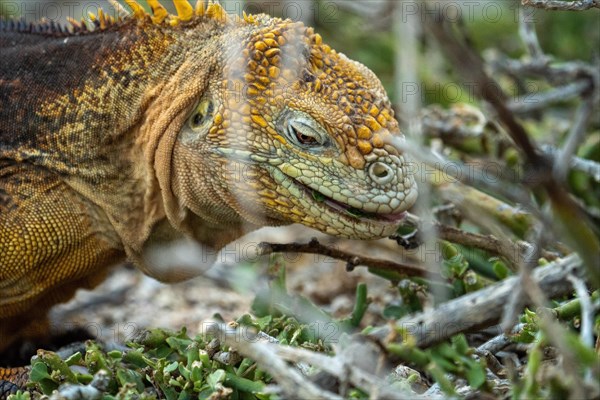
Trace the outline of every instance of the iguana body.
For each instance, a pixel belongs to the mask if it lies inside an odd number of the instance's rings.
[[[154,0],[152,16],[130,1],[135,16],[115,22],[99,14],[93,33],[77,27],[71,34],[51,25],[24,26],[4,22],[0,29],[0,350],[20,335],[44,333],[45,314],[52,305],[69,299],[78,287],[92,287],[102,280],[110,266],[129,259],[146,273],[165,281],[185,279],[175,270],[158,269],[149,253],[174,241],[190,239],[212,252],[259,226],[301,223],[334,235],[364,239],[384,237],[393,233],[402,214],[416,199],[416,188],[399,152],[385,141],[400,132],[384,90],[372,71],[323,45],[320,36],[301,24],[262,15],[240,18],[228,17],[217,3],[205,8],[202,0],[194,11],[186,1],[174,0],[180,15],[171,16]]]

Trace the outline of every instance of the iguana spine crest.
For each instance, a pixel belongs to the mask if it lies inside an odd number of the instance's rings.
[[[6,21],[0,20],[0,31],[26,33],[69,34],[79,34],[97,30],[104,30],[120,23],[132,17],[138,20],[150,19],[154,25],[168,24],[172,27],[191,20],[195,17],[212,19],[224,25],[239,20],[239,16],[230,16],[218,1],[208,0],[198,0],[194,7],[186,0],[171,0],[178,14],[170,14],[164,6],[157,0],[146,0],[152,12],[147,12],[140,3],[134,0],[123,0],[131,8],[131,13],[115,0],[107,0],[115,10],[116,16],[111,15],[99,8],[97,14],[89,12],[88,16],[89,20],[83,19],[77,20],[69,16],[65,17],[69,23],[65,26],[52,20],[43,19],[37,22],[28,23],[23,19],[10,19]],[[257,19],[243,11],[243,20],[248,23],[255,24]]]

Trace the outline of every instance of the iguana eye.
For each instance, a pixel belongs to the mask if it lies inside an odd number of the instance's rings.
[[[288,127],[290,136],[294,137],[295,136],[297,140],[300,144],[307,145],[318,145],[320,144],[316,138],[307,134],[303,133],[290,124],[289,129]]]
[[[207,122],[211,120],[214,111],[214,107],[213,102],[209,99],[203,99],[196,108],[194,112],[191,116],[189,120],[189,124],[192,129],[195,130],[201,129]]]
[[[275,122],[276,129],[279,134],[287,139],[287,143],[294,146],[314,153],[318,153],[332,149],[332,141],[326,130],[313,118],[308,114],[302,111],[291,109],[286,107],[280,113]]]
[[[310,147],[315,146],[321,146],[325,144],[326,138],[320,133],[307,124],[299,120],[295,120],[291,119],[293,120],[288,121],[287,132],[288,135],[291,140],[301,145]]]

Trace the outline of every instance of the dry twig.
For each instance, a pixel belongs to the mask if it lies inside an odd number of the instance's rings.
[[[499,239],[492,235],[485,235],[467,232],[451,226],[436,223],[435,226],[438,232],[439,238],[450,242],[467,246],[472,246],[502,257],[516,266],[523,255],[533,252],[533,245],[529,243],[522,241],[516,243],[508,239],[503,240]],[[549,260],[555,260],[559,255],[546,250],[541,249],[540,254],[545,258]]]
[[[435,308],[415,315],[410,315],[399,320],[394,325],[394,332],[387,326],[375,330],[369,335],[379,340],[384,340],[395,337],[396,333],[404,332],[412,336],[416,346],[427,347],[440,342],[458,333],[491,326],[499,321],[503,308],[514,293],[514,289],[521,277],[515,276],[442,304]],[[532,273],[532,278],[544,293],[549,297],[565,295],[571,293],[573,285],[565,278],[571,274],[578,276],[583,275],[581,260],[575,255],[571,255],[543,267],[535,269]]]
[[[594,317],[594,313],[590,297],[584,281],[575,276],[570,275],[566,278],[572,283],[581,304],[581,334],[582,342],[589,347],[593,347],[594,343],[593,323]]]
[[[558,181],[563,181],[565,180],[571,164],[570,162],[578,148],[581,144],[585,136],[588,122],[594,111],[594,99],[590,96],[587,97],[579,107],[576,113],[575,120],[571,128],[565,144],[556,158],[554,164],[554,175]]]
[[[600,8],[600,0],[574,0],[570,1],[560,0],[521,0],[522,5],[529,6],[541,9],[549,10],[572,11],[581,11],[588,10],[592,8]]]
[[[488,352],[492,354],[495,354],[502,350],[511,343],[513,342],[509,335],[505,333],[501,333],[476,348],[476,353],[483,353]],[[512,334],[516,334],[524,328],[525,324],[521,323],[516,325],[511,332]]]
[[[323,245],[314,237],[310,242],[305,244],[299,243],[288,243],[284,244],[263,242],[258,245],[257,251],[258,255],[265,255],[273,253],[284,252],[296,253],[319,254],[348,262],[346,268],[351,269],[358,266],[366,266],[382,270],[390,271],[405,275],[409,277],[421,277],[439,281],[444,279],[437,273],[428,271],[418,266],[405,263],[399,263],[389,260],[362,256]]]
[[[591,177],[597,182],[600,182],[600,163],[596,162],[592,160],[585,159],[575,156],[573,156],[568,163],[573,170],[579,171],[583,172]],[[552,146],[548,145],[541,146],[543,151],[550,156],[558,158],[559,150]]]

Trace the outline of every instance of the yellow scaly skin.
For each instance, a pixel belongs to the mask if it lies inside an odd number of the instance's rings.
[[[212,252],[257,227],[298,222],[336,236],[363,239],[384,238],[395,231],[402,213],[416,201],[416,185],[401,153],[387,142],[401,134],[382,84],[368,68],[329,48],[315,32],[300,23],[259,15],[240,18],[228,16],[218,4],[200,2],[194,10],[185,0],[174,0],[179,15],[169,15],[156,0],[148,0],[154,14],[148,16],[138,4],[128,0],[134,16],[116,22],[102,14],[96,16],[96,30],[87,33],[73,21],[76,33],[65,33],[51,26],[46,33],[26,33],[27,27],[0,25],[0,170],[0,350],[22,335],[37,337],[45,332],[45,314],[53,304],[69,299],[78,287],[92,287],[104,278],[107,268],[128,258],[146,273],[167,282],[188,278],[190,274],[158,268],[148,254],[167,243],[189,237]]]

